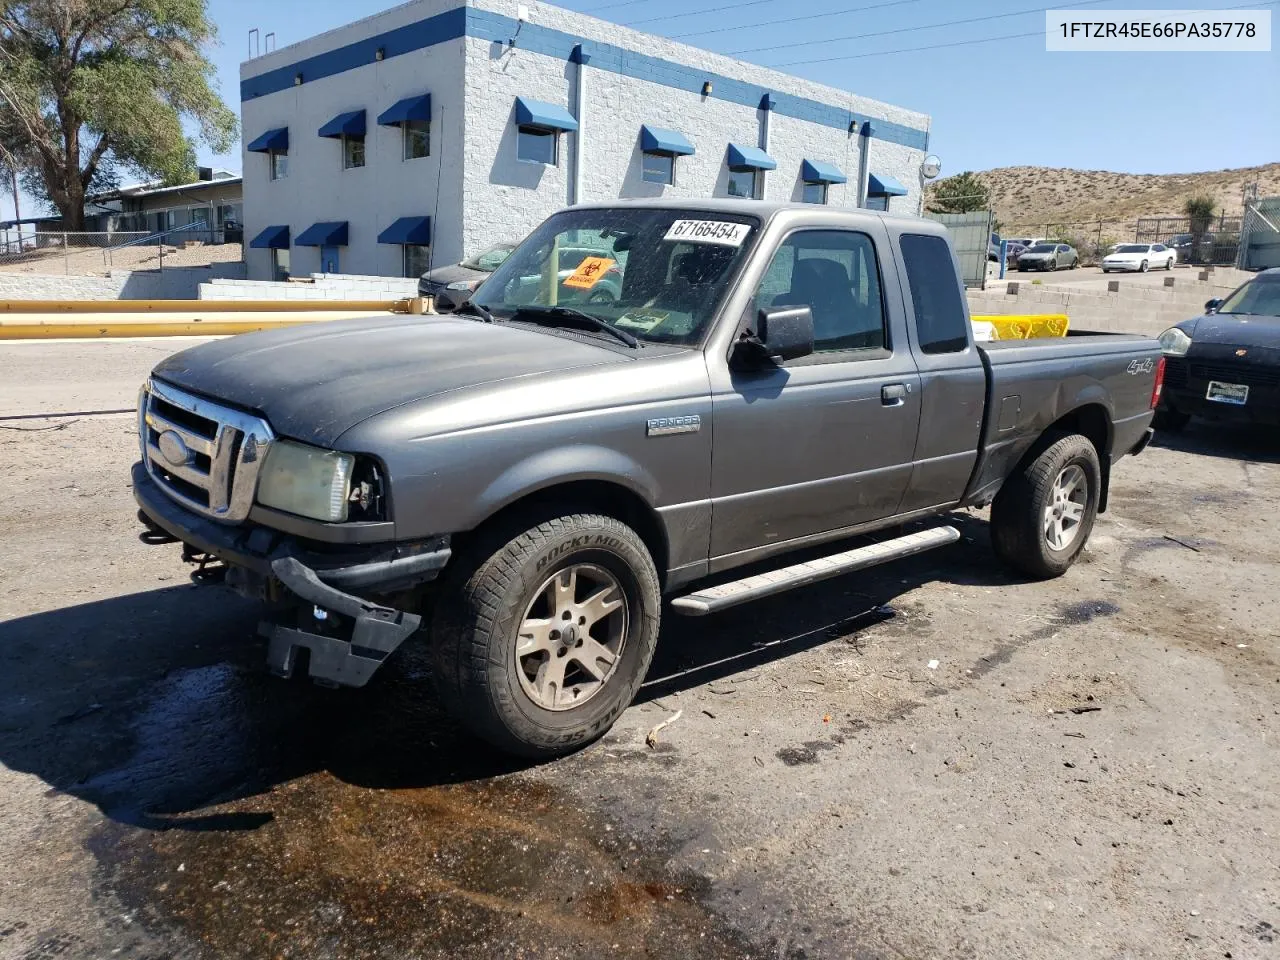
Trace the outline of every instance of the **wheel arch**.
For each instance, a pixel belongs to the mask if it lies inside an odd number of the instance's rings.
[[[646,490],[631,477],[624,478],[612,473],[589,473],[567,478],[561,476],[542,476],[518,487],[512,487],[505,496],[489,499],[487,513],[474,528],[455,536],[455,541],[468,541],[494,531],[513,531],[527,528],[531,518],[545,519],[557,513],[593,513],[611,517],[631,527],[641,538],[653,559],[659,578],[664,584],[669,563],[669,540],[666,529]]]

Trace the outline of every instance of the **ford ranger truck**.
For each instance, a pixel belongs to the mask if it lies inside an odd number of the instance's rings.
[[[535,758],[565,753],[602,735],[631,701],[651,664],[663,612],[698,616],[956,541],[949,511],[988,505],[995,552],[1026,578],[1056,577],[1069,569],[1089,538],[1117,460],[1146,446],[1163,366],[1158,342],[1141,336],[1073,334],[1064,338],[975,344],[957,263],[943,226],[866,211],[736,200],[659,201],[577,206],[551,215],[452,315],[377,317],[280,329],[213,341],[175,354],[157,365],[139,395],[140,456],[131,481],[150,540],[176,542],[207,576],[272,603],[264,625],[270,670],[286,677],[302,669],[321,684],[361,686],[415,632],[429,648],[434,684],[443,703],[472,731],[503,749]],[[825,544],[829,554],[800,563],[786,554]]]

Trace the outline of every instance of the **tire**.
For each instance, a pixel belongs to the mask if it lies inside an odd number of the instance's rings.
[[[1172,271],[1174,264],[1174,260],[1171,258],[1166,261],[1166,271]]]
[[[992,504],[990,524],[993,546],[998,557],[1010,567],[1033,579],[1050,579],[1062,575],[1074,562],[1086,543],[1096,518],[1101,482],[1101,472],[1098,454],[1091,441],[1078,433],[1046,438],[1048,445],[1034,449],[1007,480]],[[1066,514],[1059,513],[1050,522],[1049,511],[1068,502],[1078,507],[1077,519],[1068,527]],[[1080,485],[1075,486],[1066,500],[1057,499],[1057,492],[1073,478],[1083,485],[1080,497],[1074,496]],[[1047,531],[1065,535],[1055,547]]]
[[[631,528],[608,516],[581,514],[541,518],[530,513],[527,522],[480,539],[467,550],[440,590],[432,622],[433,675],[440,698],[450,713],[476,735],[504,751],[533,759],[549,759],[575,750],[602,736],[631,702],[648,669],[657,641],[661,611],[661,591],[654,563],[642,540]],[[592,599],[613,608],[586,624]],[[522,626],[540,625],[524,636],[530,652],[518,653]],[[560,685],[548,681],[559,670]],[[617,654],[611,662],[601,652]],[[596,677],[586,668],[593,661]]]
[[[1188,425],[1191,419],[1190,415],[1174,410],[1162,407],[1156,411],[1152,421],[1152,426],[1157,432],[1178,433],[1184,430]]]
[[[1102,273],[1104,274],[1108,274],[1111,272],[1109,268],[1102,268]]]
[[[1149,264],[1147,260],[1143,260],[1140,265],[1139,269],[1141,273],[1145,273],[1149,271]]]

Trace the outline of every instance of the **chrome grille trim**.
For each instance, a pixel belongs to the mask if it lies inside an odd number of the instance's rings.
[[[161,382],[148,380],[139,396],[139,420],[140,442],[148,474],[168,496],[193,511],[222,522],[237,523],[246,519],[253,505],[259,470],[274,436],[269,425],[259,417],[212,402]],[[151,436],[153,430],[158,436],[171,430],[193,456],[184,463],[174,463],[167,459]],[[153,398],[209,423],[207,431],[176,423],[153,405]],[[207,504],[192,497],[183,487],[194,488],[207,496]],[[207,459],[207,467],[196,461],[202,456]]]

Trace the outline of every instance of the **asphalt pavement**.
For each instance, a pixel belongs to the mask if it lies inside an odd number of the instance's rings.
[[[982,512],[954,515],[963,539],[952,547],[700,620],[666,616],[656,661],[638,701],[598,745],[539,767],[515,763],[466,738],[436,707],[420,650],[403,650],[366,690],[329,690],[266,676],[255,605],[191,580],[175,546],[143,543],[127,484],[137,447],[130,408],[149,365],[183,342],[0,343],[0,791],[0,958],[602,958],[1260,958],[1280,951],[1280,630],[1280,439],[1200,425],[1116,466],[1111,504],[1080,563],[1059,581],[1030,585],[1008,575],[993,558]],[[681,711],[649,747],[644,735]]]

